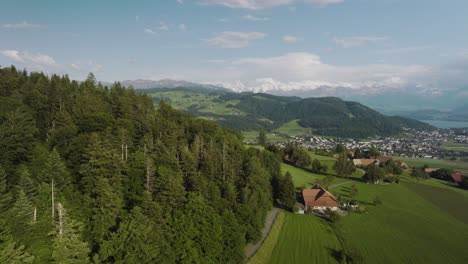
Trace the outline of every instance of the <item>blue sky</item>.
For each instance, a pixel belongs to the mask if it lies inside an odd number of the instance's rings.
[[[83,79],[91,71],[102,81],[113,81],[133,79],[158,79],[169,78],[218,84],[238,90],[313,89],[320,87],[345,87],[370,91],[381,89],[423,89],[435,92],[466,87],[468,62],[468,0],[229,0],[93,1],[26,1],[3,1],[0,11],[0,65],[7,66],[13,64],[21,68],[69,75],[76,79]]]

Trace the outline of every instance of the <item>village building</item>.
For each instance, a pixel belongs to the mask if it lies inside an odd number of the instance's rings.
[[[452,181],[456,183],[458,183],[462,182],[465,176],[460,173],[453,173],[455,174],[451,174]]]
[[[309,209],[322,211],[328,209],[335,211],[339,209],[339,204],[336,198],[330,193],[320,186],[317,186],[311,189],[304,189],[302,193],[304,200],[305,207],[306,211]]]

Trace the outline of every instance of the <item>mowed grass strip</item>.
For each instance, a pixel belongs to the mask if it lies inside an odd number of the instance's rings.
[[[449,189],[445,189],[432,186],[414,183],[407,183],[408,187],[424,198],[463,222],[468,225],[468,199],[464,196],[456,192]]]
[[[267,237],[264,242],[260,248],[255,254],[248,262],[248,264],[258,264],[269,263],[270,258],[276,245],[283,225],[285,217],[285,212],[280,212],[276,218],[275,222],[272,227]]]
[[[356,183],[359,193],[357,199],[368,208],[368,214],[351,214],[339,220],[338,226],[347,243],[358,249],[365,256],[365,263],[436,263],[468,263],[467,239],[468,235],[468,225],[458,219],[437,206],[414,191],[412,187],[407,186],[407,183],[384,185],[376,185],[361,183]],[[343,186],[332,192],[338,191],[344,197],[349,196],[349,186]],[[373,201],[376,196],[382,201],[382,205],[374,206]],[[443,191],[438,197],[444,196],[448,195]],[[467,207],[458,209],[465,211]]]
[[[295,187],[305,186],[306,187],[310,187],[314,185],[316,181],[321,179],[325,177],[325,176],[308,172],[304,170],[282,162],[281,167],[281,174],[285,174],[288,170],[292,176],[292,177]]]
[[[315,216],[309,215],[297,215],[290,213],[286,213],[283,226],[269,263],[318,263],[322,264],[339,262],[332,256],[341,250],[340,243],[330,225],[323,220]]]

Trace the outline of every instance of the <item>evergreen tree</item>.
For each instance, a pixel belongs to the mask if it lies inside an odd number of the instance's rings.
[[[26,252],[24,246],[19,246],[15,243],[10,235],[4,230],[0,227],[0,263],[17,264],[26,264],[33,263],[35,257]],[[2,227],[4,226],[0,220],[0,224],[2,224]]]
[[[7,176],[5,171],[1,165],[0,166],[0,217],[3,217],[8,208],[11,206],[12,196],[7,187],[7,181],[6,183]]]
[[[259,132],[257,143],[262,146],[266,146],[267,141],[266,134],[265,130],[263,129],[262,128]]]
[[[82,241],[80,237],[81,236],[82,224],[76,222],[67,215],[66,211],[61,203],[57,203],[57,216],[56,227],[54,231],[55,235],[53,242],[53,251],[52,255],[53,263],[68,264],[82,264],[90,263],[88,254],[91,253],[87,243]]]
[[[287,171],[281,182],[281,193],[280,198],[287,209],[292,210],[294,207],[296,203],[296,195],[292,178],[292,175]]]
[[[104,263],[161,263],[165,261],[162,251],[168,249],[160,244],[166,244],[162,236],[161,231],[148,217],[144,215],[140,207],[135,207],[130,214],[121,224],[118,230],[111,235],[110,239],[103,242],[100,256]]]
[[[355,171],[355,167],[353,163],[348,157],[345,151],[341,152],[337,160],[334,165],[334,169],[338,175],[344,177],[348,177]]]

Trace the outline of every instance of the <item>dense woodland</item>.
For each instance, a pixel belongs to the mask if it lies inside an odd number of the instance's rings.
[[[276,200],[283,195],[281,184],[285,182],[291,187],[291,178],[280,175],[280,158],[270,152],[244,148],[240,133],[220,128],[212,122],[196,119],[175,110],[163,102],[155,108],[151,98],[116,84],[106,88],[96,81],[92,73],[85,82],[72,81],[67,76],[47,75],[16,70],[13,66],[0,70],[0,263],[232,263],[244,262],[244,248],[248,242],[259,240],[266,214]]]

